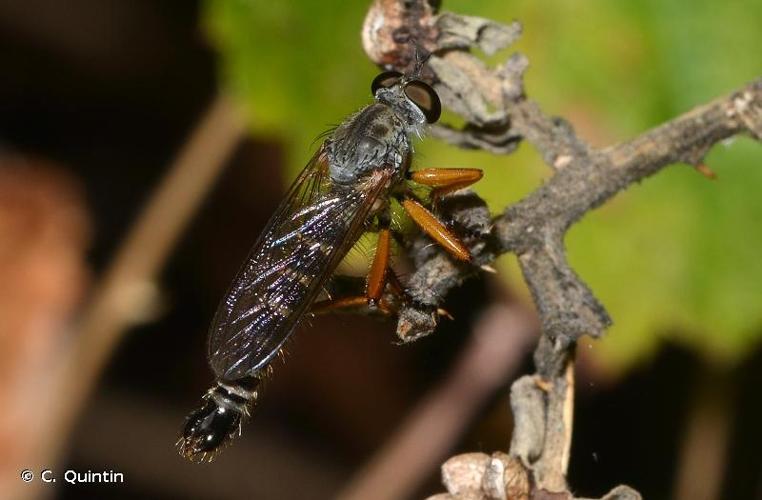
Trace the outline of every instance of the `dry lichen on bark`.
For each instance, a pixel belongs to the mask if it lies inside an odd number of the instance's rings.
[[[534,356],[537,373],[515,381],[510,397],[516,423],[509,455],[497,457],[466,455],[451,458],[442,468],[448,493],[440,498],[522,498],[516,489],[509,489],[509,475],[525,488],[526,498],[572,498],[565,479],[570,447],[573,392],[572,358],[577,339],[584,334],[599,338],[612,322],[606,310],[565,259],[564,235],[574,223],[624,189],[674,163],[685,163],[704,170],[703,158],[715,143],[743,132],[762,141],[762,77],[731,94],[704,105],[628,141],[605,148],[594,149],[574,133],[573,127],[562,118],[548,116],[524,92],[523,75],[529,63],[523,55],[515,52],[501,64],[490,68],[470,52],[474,48],[491,55],[511,45],[522,34],[519,22],[505,25],[481,18],[438,12],[438,2],[422,0],[375,0],[366,17],[361,40],[371,61],[390,70],[409,71],[416,61],[416,51],[431,53],[424,76],[435,86],[444,106],[466,120],[461,129],[442,124],[431,127],[430,135],[463,148],[482,149],[497,154],[510,154],[522,140],[531,143],[554,173],[547,182],[491,220],[483,202],[471,192],[450,200],[444,211],[459,222],[475,257],[475,266],[460,265],[424,242],[414,243],[409,250],[417,269],[410,279],[409,291],[416,300],[401,310],[396,333],[404,343],[432,333],[437,325],[436,311],[449,291],[504,252],[515,253],[538,310],[543,332]],[[525,482],[506,472],[502,487],[490,467],[514,470],[517,459],[528,476]],[[640,498],[636,491],[619,486],[603,498]]]

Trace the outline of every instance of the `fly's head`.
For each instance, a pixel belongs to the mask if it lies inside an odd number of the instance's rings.
[[[408,77],[396,71],[386,71],[377,76],[372,82],[371,89],[377,101],[390,107],[403,121],[410,131],[417,131],[427,123],[431,124],[436,122],[439,118],[441,113],[441,104],[438,96],[432,87],[426,83],[413,77]]]

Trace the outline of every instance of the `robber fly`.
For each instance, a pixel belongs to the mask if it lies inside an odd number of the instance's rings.
[[[412,152],[411,137],[421,136],[426,125],[438,121],[441,109],[440,100],[431,86],[415,77],[389,71],[376,76],[371,86],[375,101],[348,118],[330,134],[295,181],[253,248],[218,308],[211,327],[208,349],[208,358],[217,382],[204,396],[201,407],[188,416],[179,445],[181,454],[190,459],[200,461],[213,457],[215,451],[241,431],[242,422],[254,407],[270,364],[301,321],[313,311],[316,299],[342,259],[366,230],[378,230],[378,242],[363,296],[325,301],[320,307],[335,308],[362,304],[385,311],[389,308],[383,299],[387,285],[401,295],[405,292],[389,268],[391,200],[396,199],[419,226],[456,259],[470,262],[469,250],[414,196],[408,181],[431,187],[436,195],[466,187],[482,177],[478,169],[427,169],[409,172]]]

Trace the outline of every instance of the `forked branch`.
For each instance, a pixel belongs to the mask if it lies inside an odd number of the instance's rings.
[[[565,480],[571,431],[571,404],[573,392],[573,352],[577,339],[584,334],[599,337],[612,322],[604,307],[566,261],[564,235],[574,223],[624,189],[670,165],[680,163],[700,167],[706,154],[717,142],[742,133],[762,141],[762,78],[626,142],[597,150],[580,138],[566,120],[549,116],[524,93],[523,74],[528,64],[524,56],[515,52],[502,64],[490,68],[469,51],[474,47],[490,55],[510,45],[521,35],[521,26],[516,22],[506,26],[489,20],[436,11],[438,2],[430,0],[376,0],[368,11],[363,31],[364,48],[373,62],[390,69],[410,70],[421,50],[432,53],[425,76],[433,83],[445,106],[463,118],[467,124],[462,129],[442,124],[432,128],[431,135],[454,145],[509,155],[522,139],[531,143],[554,173],[549,181],[490,221],[477,197],[471,193],[451,202],[447,210],[450,216],[463,219],[472,236],[470,242],[477,266],[460,265],[424,244],[413,245],[411,254],[418,268],[409,281],[410,292],[417,301],[400,312],[397,334],[405,342],[433,333],[437,323],[436,311],[449,291],[497,256],[508,251],[516,254],[540,316],[543,334],[534,356],[538,374],[518,380],[512,390],[512,406],[517,421],[509,459],[519,459],[532,479],[525,482],[527,497],[549,492],[571,498]],[[505,498],[509,470],[517,470],[507,457],[468,457],[468,465],[448,462],[442,471],[451,497],[464,498],[478,490],[484,498]],[[621,486],[605,498],[637,498],[635,491]],[[481,482],[500,476],[502,489]],[[495,475],[490,467],[506,472]]]

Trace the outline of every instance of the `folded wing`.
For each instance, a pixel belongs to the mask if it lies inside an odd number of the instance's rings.
[[[327,280],[348,250],[358,239],[374,203],[388,185],[392,172],[381,170],[373,173],[357,185],[343,186],[332,184],[318,153],[311,160],[291,187],[249,255],[219,306],[211,327],[208,356],[215,374],[220,378],[232,380],[254,374],[265,367],[276,354],[304,316]]]

